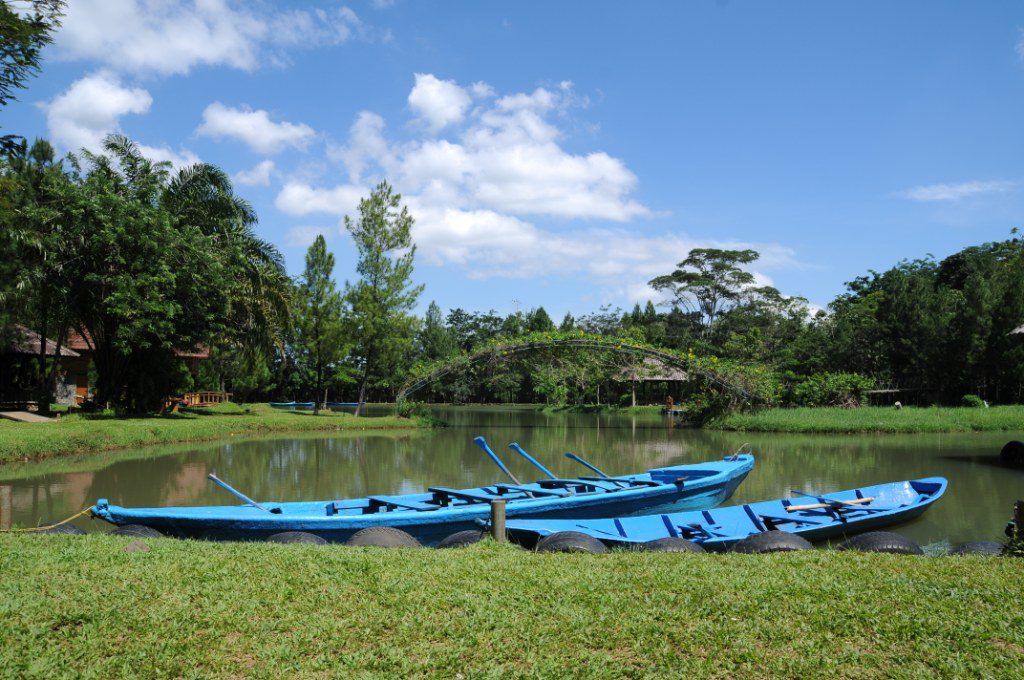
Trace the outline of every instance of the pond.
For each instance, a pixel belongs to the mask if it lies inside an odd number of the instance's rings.
[[[449,407],[435,409],[450,427],[425,431],[318,434],[150,448],[61,461],[51,461],[0,470],[0,528],[62,519],[104,496],[116,504],[134,506],[233,504],[235,499],[205,479],[211,471],[258,500],[308,500],[419,492],[430,486],[469,487],[500,481],[501,474],[471,440],[482,433],[519,478],[534,479],[540,475],[505,446],[515,440],[558,475],[577,476],[585,471],[562,455],[566,450],[580,454],[610,474],[626,474],[660,466],[698,462],[727,455],[749,441],[757,457],[756,467],[730,502],[746,502],[783,497],[792,489],[817,493],[917,477],[946,476],[951,482],[946,496],[918,520],[897,529],[922,544],[1000,538],[1015,499],[1024,498],[1024,471],[1001,467],[997,454],[1008,439],[1024,439],[1024,433],[985,433],[929,435],[798,435],[714,432],[681,428],[659,415],[545,413],[533,407]],[[90,531],[106,530],[108,525],[84,518],[79,525]]]

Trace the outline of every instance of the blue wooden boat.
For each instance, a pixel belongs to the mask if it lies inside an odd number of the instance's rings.
[[[254,502],[211,477],[249,503],[245,505],[195,507],[127,508],[113,505],[101,498],[91,510],[94,516],[117,525],[142,524],[173,536],[230,540],[259,540],[284,531],[310,532],[332,542],[344,542],[355,532],[366,527],[387,526],[404,530],[428,546],[453,533],[479,527],[479,521],[489,517],[491,500],[505,500],[508,518],[560,517],[569,518],[603,517],[712,507],[729,498],[755,464],[752,455],[734,455],[719,461],[652,469],[644,473],[614,477],[549,478],[526,484],[513,483],[466,489],[430,488],[424,493],[400,495],[378,495],[353,499],[301,502]]]
[[[775,530],[797,534],[812,542],[872,530],[907,521],[920,515],[946,491],[948,481],[940,476],[877,485],[820,495],[800,494],[800,500],[784,499],[695,511],[601,519],[557,519],[509,520],[506,526],[513,538],[528,545],[542,537],[559,532],[573,531],[589,535],[611,546],[627,546],[670,537],[680,537],[700,544],[708,550],[724,550],[750,535]]]
[[[300,402],[293,401],[289,402],[270,402],[269,404],[272,408],[284,410],[314,410],[315,402]]]

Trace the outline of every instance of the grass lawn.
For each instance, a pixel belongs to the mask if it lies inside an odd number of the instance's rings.
[[[264,404],[251,405],[244,409],[232,403],[205,410],[201,415],[194,412],[149,417],[121,418],[110,415],[72,414],[52,423],[22,423],[0,419],[0,463],[43,459],[49,457],[174,442],[207,440],[233,436],[250,436],[273,432],[413,428],[421,425],[420,421],[394,416],[366,418],[357,418],[350,414],[325,412],[315,416],[311,413],[275,410]]]
[[[1010,558],[929,558],[816,551],[762,556],[619,553],[604,555],[537,554],[487,543],[462,550],[393,550],[265,544],[220,544],[159,539],[146,541],[152,551],[125,553],[126,538],[1,535],[0,544],[0,675],[7,677],[601,677],[1024,677],[1024,561]]]
[[[994,431],[1024,430],[1024,405],[1012,405],[987,408],[923,407],[906,407],[900,410],[889,407],[833,408],[798,408],[772,409],[727,415],[704,425],[709,429],[764,432],[823,433],[858,433],[865,432],[906,433]]]

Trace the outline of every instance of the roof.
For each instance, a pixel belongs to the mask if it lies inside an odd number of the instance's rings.
[[[92,351],[91,340],[87,333],[83,335],[75,331],[70,330],[67,345],[75,350],[88,352]],[[208,359],[210,356],[210,350],[206,347],[201,346],[190,351],[175,350],[174,355],[179,358],[186,359]]]
[[[688,372],[678,367],[668,365],[659,359],[647,356],[641,365],[628,366],[621,369],[618,379],[628,381],[685,381],[689,379]]]
[[[12,337],[6,351],[15,354],[40,355],[41,339],[39,334],[23,326],[17,324],[7,330]],[[76,357],[80,354],[65,346],[58,347],[54,341],[47,339],[45,345],[45,352],[47,356],[56,356],[59,348],[59,355],[66,357]]]
[[[1017,334],[1024,335],[1024,325],[1021,325],[1009,333],[1013,335]]]

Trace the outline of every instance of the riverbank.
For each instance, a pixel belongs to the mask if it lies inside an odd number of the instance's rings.
[[[1024,627],[1019,609],[1024,593],[1020,560],[1005,558],[925,558],[826,551],[755,556],[618,553],[603,555],[536,554],[490,543],[453,551],[357,549],[265,544],[222,544],[161,539],[145,541],[151,551],[125,553],[125,538],[0,535],[0,572],[17,576],[0,580],[0,675],[7,677],[88,675],[154,677],[279,677],[285,668],[291,677],[366,675],[385,677],[463,676],[608,677],[660,675],[667,677],[788,677],[828,675],[840,677],[1018,677],[1024,674]]]
[[[1010,405],[987,408],[907,407],[898,410],[891,407],[829,408],[779,408],[731,414],[715,419],[704,425],[706,429],[761,432],[804,433],[927,433],[1005,431],[1024,430],[1024,405]]]
[[[201,441],[238,436],[251,436],[279,432],[333,431],[351,430],[406,429],[424,426],[420,420],[391,416],[364,418],[345,413],[322,412],[315,416],[310,412],[275,410],[264,404],[255,404],[240,408],[213,408],[201,414],[197,411],[159,416],[124,418],[108,415],[71,414],[51,423],[23,423],[0,420],[0,463],[41,460],[46,458],[168,443]]]

